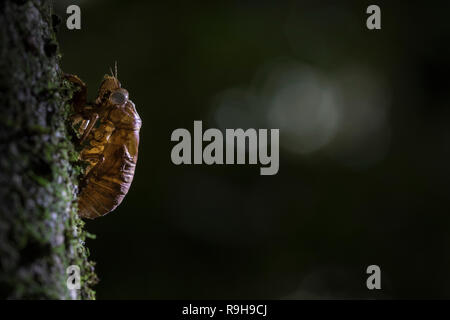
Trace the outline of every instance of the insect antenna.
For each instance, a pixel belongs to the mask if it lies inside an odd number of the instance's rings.
[[[118,78],[117,65],[117,61],[115,61],[115,64],[114,73],[112,67],[110,67],[110,71],[111,75],[114,79],[114,81],[118,87],[120,86],[119,83]]]

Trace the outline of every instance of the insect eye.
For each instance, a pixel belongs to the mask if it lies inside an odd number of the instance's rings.
[[[113,104],[117,105],[121,105],[125,103],[126,101],[126,96],[121,92],[115,92],[111,94],[110,99]]]

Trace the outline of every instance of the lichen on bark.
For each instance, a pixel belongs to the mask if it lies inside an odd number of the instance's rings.
[[[19,299],[92,299],[96,296],[91,286],[96,282],[93,263],[88,260],[88,251],[84,243],[87,234],[83,229],[84,222],[76,215],[76,204],[77,180],[81,169],[76,164],[78,156],[73,145],[68,127],[68,118],[71,110],[69,102],[74,90],[69,83],[62,80],[62,72],[59,67],[60,56],[55,33],[56,17],[52,15],[51,3],[47,0],[0,1],[0,107],[2,111],[0,118],[0,298]],[[68,290],[66,283],[67,279],[66,268],[71,265],[78,265],[81,270],[81,290]]]

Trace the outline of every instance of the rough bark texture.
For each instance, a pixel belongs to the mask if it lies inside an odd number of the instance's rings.
[[[95,296],[90,286],[96,281],[92,263],[88,261],[88,252],[84,245],[86,234],[83,230],[83,222],[77,217],[75,199],[79,169],[75,162],[78,156],[71,141],[67,121],[70,110],[69,100],[73,92],[69,84],[62,80],[58,62],[60,57],[55,34],[55,25],[58,18],[53,16],[50,1],[42,0],[24,1],[0,0],[0,104],[2,113],[0,117],[0,298],[23,299],[37,298],[42,299],[91,299]],[[81,290],[68,290],[66,268],[70,265],[78,265],[81,270]]]

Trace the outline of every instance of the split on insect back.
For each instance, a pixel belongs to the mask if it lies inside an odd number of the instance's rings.
[[[79,214],[81,217],[93,219],[111,212],[122,202],[130,187],[133,178],[138,155],[139,133],[142,123],[134,104],[129,98],[129,92],[122,87],[118,77],[117,66],[116,62],[114,74],[110,67],[111,75],[105,75],[99,89],[97,98],[91,103],[87,102],[87,88],[84,82],[75,75],[66,74],[65,78],[81,88],[74,96],[72,102],[75,113],[73,120],[80,123],[79,132],[81,136],[79,143],[81,147],[80,159],[88,164],[81,180],[78,201]]]

